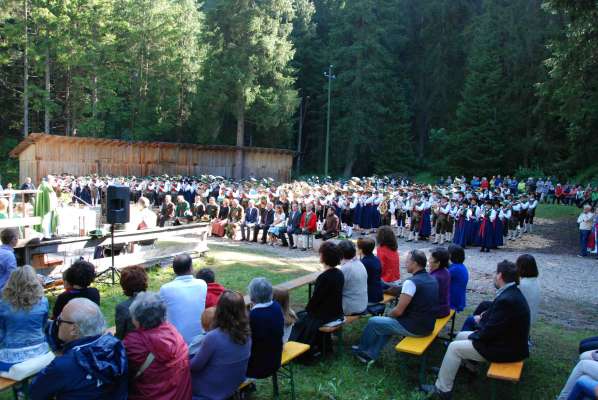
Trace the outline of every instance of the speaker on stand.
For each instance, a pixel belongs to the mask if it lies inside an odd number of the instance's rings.
[[[130,218],[130,190],[129,186],[121,185],[111,185],[107,187],[106,200],[106,219],[108,224],[110,224],[111,246],[111,266],[96,276],[100,277],[106,274],[112,278],[106,283],[116,284],[116,278],[120,279],[119,271],[116,269],[114,259],[115,255],[114,236],[114,228],[115,224],[124,224],[129,222]]]

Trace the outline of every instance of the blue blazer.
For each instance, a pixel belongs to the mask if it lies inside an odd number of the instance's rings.
[[[249,208],[246,210],[245,221],[247,223],[257,223],[258,215],[258,209],[255,207],[254,207],[250,209]]]

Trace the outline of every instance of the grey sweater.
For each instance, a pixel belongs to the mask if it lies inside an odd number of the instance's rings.
[[[366,310],[368,301],[367,286],[367,271],[362,263],[357,258],[344,263],[340,268],[344,276],[343,296],[342,301],[343,310],[345,315],[359,314]]]

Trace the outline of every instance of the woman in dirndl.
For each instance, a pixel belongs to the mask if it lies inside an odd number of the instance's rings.
[[[212,221],[212,236],[223,237],[225,234],[225,228],[228,223],[229,211],[230,213],[229,200],[224,198],[218,212],[217,218]]]

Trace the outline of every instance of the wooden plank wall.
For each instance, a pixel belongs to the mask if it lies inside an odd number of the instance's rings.
[[[100,140],[89,141],[81,140],[71,140],[65,137],[56,136],[39,142],[30,146],[19,155],[21,182],[28,175],[37,183],[45,175],[66,173],[78,176],[84,176],[93,174],[119,176],[178,175],[197,175],[208,174],[230,177],[234,174],[235,149],[204,149],[180,146],[174,144],[140,143],[132,144],[120,141]],[[245,175],[259,178],[270,177],[284,181],[289,179],[292,166],[292,154],[269,152],[247,149],[245,153]]]

